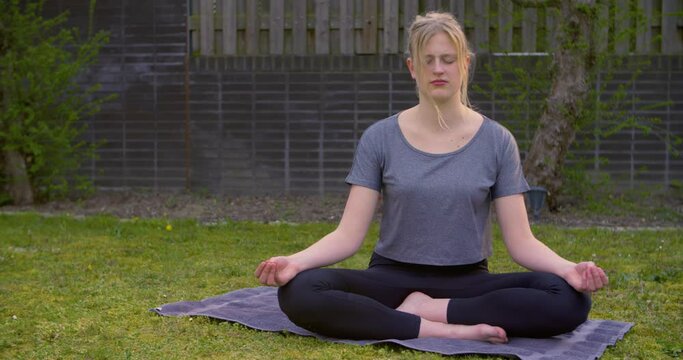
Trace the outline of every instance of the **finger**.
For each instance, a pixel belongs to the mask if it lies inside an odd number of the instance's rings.
[[[262,261],[258,266],[255,271],[254,275],[257,277],[260,277],[260,275],[262,272],[265,266],[266,262],[264,261]]]
[[[591,270],[590,268],[586,268],[583,274],[584,281],[584,285],[585,285],[587,291],[592,291],[592,287],[593,281]]]
[[[268,285],[272,285],[273,286],[277,285],[276,279],[277,269],[277,265],[275,264],[271,264],[272,269],[271,270],[268,277]]]
[[[600,269],[601,277],[603,284],[606,285],[609,283],[609,279],[607,275],[603,269]]]
[[[607,277],[603,269],[596,267],[594,271],[593,272],[594,280],[597,286],[597,290],[607,285],[608,281]]]
[[[269,274],[272,270],[272,268],[271,266],[267,261],[259,277],[259,280],[262,284],[267,285]]]
[[[596,291],[602,288],[607,285],[608,280],[604,270],[599,267],[596,266],[593,272],[594,281],[596,284]]]
[[[591,278],[590,271],[588,268],[584,268],[581,274],[581,285],[582,289],[580,290],[583,292],[590,292],[592,291],[591,284]]]
[[[601,283],[598,272],[597,273],[597,268],[592,268],[591,267],[589,276],[590,280],[591,287],[591,291],[595,291],[599,289],[601,287]]]
[[[592,292],[597,290],[599,288],[596,279],[594,271],[596,269],[591,267],[591,268],[587,269],[586,274],[586,286],[587,290]]]
[[[259,279],[259,283],[266,285],[267,277],[265,270],[264,268],[264,270],[260,275],[258,279]]]

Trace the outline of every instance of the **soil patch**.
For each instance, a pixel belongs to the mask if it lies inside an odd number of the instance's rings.
[[[346,198],[344,194],[320,196],[303,195],[299,196],[252,196],[226,197],[204,196],[192,193],[154,193],[143,191],[122,191],[110,192],[102,191],[86,199],[77,201],[67,200],[57,201],[31,206],[8,206],[0,207],[0,212],[36,212],[48,215],[68,214],[76,216],[85,216],[107,214],[121,218],[143,218],[194,219],[202,223],[216,223],[228,220],[237,221],[280,222],[338,222],[342,214]],[[552,224],[570,227],[579,227],[594,226],[619,228],[646,227],[683,227],[683,204],[680,199],[673,203],[665,205],[671,209],[669,216],[618,214],[586,215],[569,208],[553,213],[544,211],[538,223]]]

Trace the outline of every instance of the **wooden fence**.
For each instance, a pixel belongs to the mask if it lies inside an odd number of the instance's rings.
[[[557,8],[524,8],[509,0],[189,0],[190,11],[188,23],[191,53],[207,56],[302,55],[319,55],[396,54],[404,51],[406,29],[417,14],[432,10],[451,11],[464,24],[467,35],[477,53],[494,52],[518,52],[527,53],[548,52],[556,43]],[[611,25],[603,27],[598,46],[621,54],[683,54],[683,0],[599,0],[601,17]],[[635,27],[637,31],[626,31]]]

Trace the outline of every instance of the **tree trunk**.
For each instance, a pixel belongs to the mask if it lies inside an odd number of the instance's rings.
[[[3,150],[5,171],[9,181],[8,188],[9,194],[15,205],[26,205],[33,204],[34,200],[33,192],[23,156],[18,152],[14,150]]]
[[[588,91],[587,83],[589,15],[579,10],[579,2],[586,6],[594,6],[594,0],[585,1],[560,1],[562,23],[560,27],[560,41],[553,55],[552,68],[552,85],[529,151],[524,163],[524,169],[527,179],[532,186],[544,186],[548,191],[548,204],[551,211],[556,211],[558,206],[557,195],[562,186],[562,170],[567,152],[574,140],[583,102]]]

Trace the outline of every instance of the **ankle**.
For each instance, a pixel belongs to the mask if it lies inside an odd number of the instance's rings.
[[[419,292],[413,292],[407,296],[404,300],[402,304],[397,307],[397,310],[400,311],[424,317],[421,310],[426,306],[428,301],[432,299],[428,296]]]

